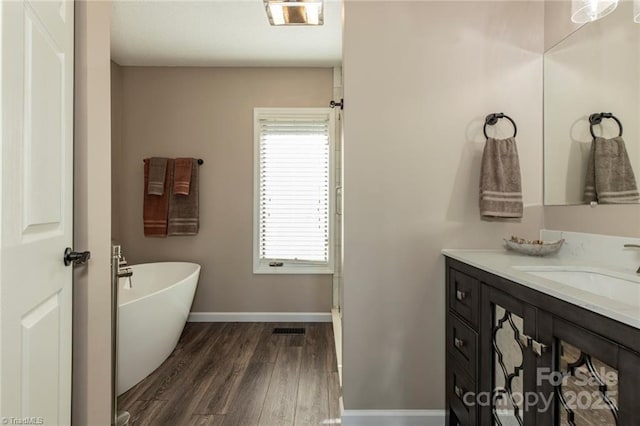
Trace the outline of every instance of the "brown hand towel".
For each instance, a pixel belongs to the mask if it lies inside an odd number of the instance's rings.
[[[589,160],[587,167],[587,174],[585,184],[584,200],[588,203],[595,201],[604,204],[614,204],[637,203],[640,199],[634,172],[622,137],[616,137],[609,139],[598,137],[592,142]]]
[[[150,159],[149,164],[149,182],[147,190],[147,194],[152,195],[162,196],[164,193],[166,177],[167,162],[167,158],[159,158],[155,157]]]
[[[192,164],[195,160],[191,158],[177,158],[175,161],[173,189],[175,195],[181,195],[185,196],[189,195],[190,189],[191,178],[192,170]]]
[[[480,213],[482,218],[521,218],[523,214],[523,203],[519,159],[515,138],[499,139],[489,138],[485,145],[481,164],[480,187]]]
[[[171,184],[171,196],[169,206],[168,236],[181,236],[196,235],[199,230],[199,198],[198,165],[196,161],[192,161],[191,172],[191,181],[189,194],[185,196],[174,193],[174,186]]]
[[[144,236],[149,237],[167,237],[167,221],[169,208],[170,190],[169,186],[171,181],[173,169],[173,160],[168,160],[165,172],[163,192],[163,196],[153,195],[149,195],[148,188],[150,181],[149,177],[150,171],[150,159],[144,159],[144,187],[143,210]]]

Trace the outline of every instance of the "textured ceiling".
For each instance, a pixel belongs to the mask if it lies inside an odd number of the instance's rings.
[[[129,1],[117,0],[112,3],[111,46],[112,59],[120,65],[161,66],[335,66],[341,63],[341,2],[337,0],[325,0],[324,26],[272,27],[268,22],[262,0],[151,1],[143,0]]]

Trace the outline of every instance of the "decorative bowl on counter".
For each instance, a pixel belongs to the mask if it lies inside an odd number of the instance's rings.
[[[504,239],[507,248],[522,254],[533,256],[546,256],[557,252],[562,246],[565,240],[563,239],[555,241],[548,241],[536,240],[532,241],[523,239],[518,237],[512,236],[510,240]]]

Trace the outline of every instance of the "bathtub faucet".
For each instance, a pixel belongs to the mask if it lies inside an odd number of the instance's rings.
[[[114,246],[113,251],[114,249],[114,254],[117,260],[117,275],[119,279],[124,277],[128,278],[133,275],[133,270],[127,266],[128,264],[123,254],[120,246]]]
[[[120,278],[127,277],[131,277],[133,274],[133,272],[131,268],[127,267],[120,269],[119,267],[118,273],[118,277]]]
[[[131,277],[133,274],[133,270],[129,267],[127,265],[126,259],[123,257],[122,257],[118,259],[118,276],[119,278],[126,277]]]

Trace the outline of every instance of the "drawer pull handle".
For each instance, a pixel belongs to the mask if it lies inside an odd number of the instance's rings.
[[[456,337],[455,339],[454,337],[454,346],[459,349],[462,349],[465,345],[465,344],[464,340],[460,339]]]
[[[461,399],[463,398],[464,392],[462,388],[456,385],[454,387],[454,391],[457,397]]]
[[[547,352],[548,346],[546,345],[541,343],[534,340],[532,340],[532,349],[535,354],[539,357],[541,357],[543,353]]]
[[[459,290],[457,290],[456,293],[456,298],[458,301],[462,301],[463,300],[467,297],[467,293]]]

